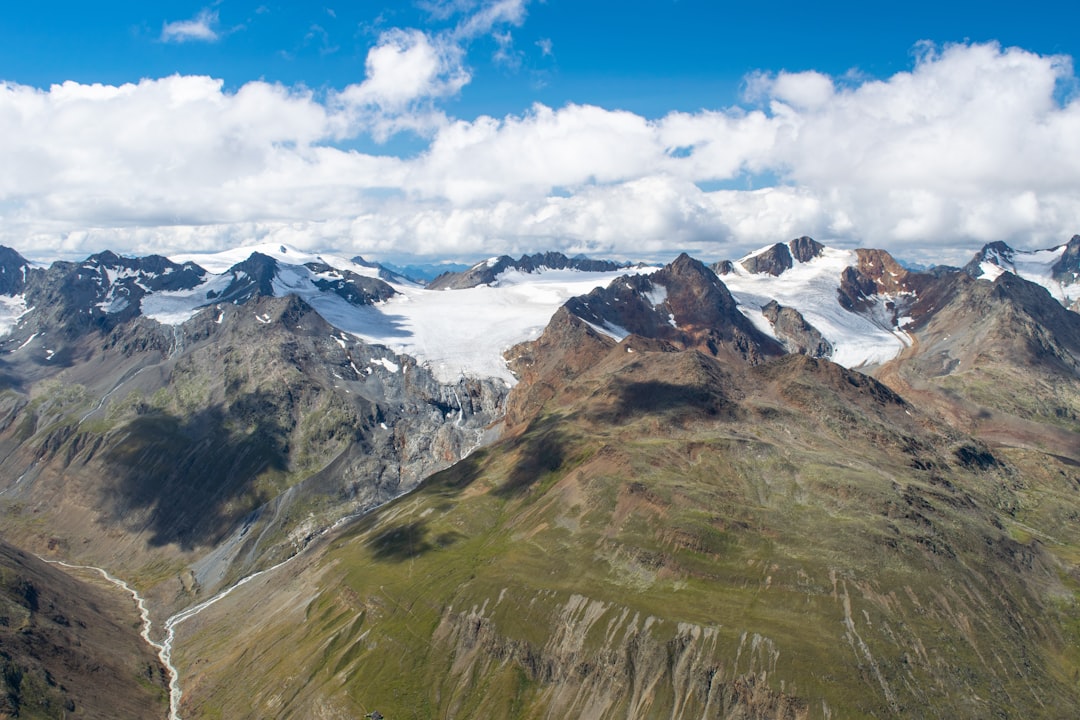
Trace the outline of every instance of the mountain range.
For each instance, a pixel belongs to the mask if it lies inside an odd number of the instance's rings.
[[[127,581],[149,606],[150,638],[168,646],[164,673],[177,675],[169,717],[431,717],[608,718],[1066,717],[1080,702],[1080,283],[1080,235],[1057,248],[1029,253],[991,242],[964,267],[909,271],[883,250],[829,248],[805,236],[710,266],[684,254],[662,267],[570,258],[556,253],[494,258],[421,284],[377,263],[266,245],[209,255],[131,258],[107,252],[44,267],[0,247],[0,523],[5,541],[47,559],[102,568]],[[5,663],[29,673],[37,660],[5,656]],[[43,575],[34,586],[75,592]]]

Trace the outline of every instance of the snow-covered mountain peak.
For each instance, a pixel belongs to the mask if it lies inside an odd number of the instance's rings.
[[[1017,250],[1002,242],[995,242],[985,245],[964,268],[967,273],[976,278],[992,282],[1006,271],[1046,288],[1052,296],[1065,306],[1074,309],[1080,308],[1080,235],[1076,235],[1067,243],[1052,248],[1032,251]]]

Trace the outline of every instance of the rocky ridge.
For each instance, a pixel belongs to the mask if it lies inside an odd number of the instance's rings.
[[[493,258],[476,264],[468,270],[460,272],[447,272],[440,275],[428,284],[428,289],[465,289],[495,282],[499,274],[510,270],[516,270],[527,273],[532,273],[545,269],[555,270],[572,269],[588,272],[605,272],[629,267],[629,263],[620,264],[610,261],[576,257],[571,259],[559,252],[548,252],[522,256],[516,260],[506,255]]]

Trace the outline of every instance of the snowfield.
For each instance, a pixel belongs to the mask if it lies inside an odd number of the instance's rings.
[[[507,367],[503,352],[518,343],[538,337],[558,308],[573,296],[585,294],[629,273],[650,272],[657,268],[629,269],[601,273],[572,270],[544,270],[532,273],[510,270],[501,274],[493,285],[460,290],[429,290],[411,283],[390,282],[398,294],[386,301],[368,306],[354,306],[335,294],[322,291],[312,281],[328,276],[313,272],[303,264],[317,262],[368,277],[378,277],[378,270],[332,255],[315,255],[277,244],[250,247],[209,255],[188,254],[169,258],[176,263],[192,261],[215,275],[196,289],[173,293],[158,293],[143,299],[144,314],[165,324],[180,324],[206,305],[207,290],[221,291],[232,279],[227,271],[257,251],[278,261],[278,272],[273,283],[275,295],[295,294],[313,307],[333,327],[366,341],[387,346],[396,353],[409,355],[429,367],[441,382],[455,382],[462,376],[498,378],[511,385],[517,382]]]
[[[750,273],[741,265],[742,261],[763,251],[767,248],[753,252],[734,264],[734,272],[720,277],[739,303],[739,310],[761,331],[775,338],[774,330],[760,309],[774,298],[780,305],[794,308],[832,344],[834,351],[830,360],[849,368],[883,363],[894,358],[911,342],[906,333],[892,324],[891,313],[884,308],[885,301],[901,299],[883,297],[878,301],[880,306],[868,317],[848,311],[839,304],[838,297],[842,270],[859,263],[855,251],[825,248],[822,255],[804,263],[794,261],[794,266],[778,276]]]

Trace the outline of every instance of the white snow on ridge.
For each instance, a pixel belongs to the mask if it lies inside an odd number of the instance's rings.
[[[211,273],[220,274],[237,264],[246,260],[255,252],[271,257],[281,264],[294,265],[303,265],[307,263],[321,263],[339,270],[348,270],[358,275],[370,277],[378,277],[378,269],[358,264],[339,256],[328,254],[312,254],[280,243],[265,243],[214,253],[192,253],[170,256],[169,259],[176,263],[193,262]]]
[[[834,352],[830,360],[849,368],[882,363],[896,357],[909,343],[903,331],[886,329],[884,321],[876,322],[862,315],[847,311],[838,302],[841,274],[845,268],[859,263],[855,251],[825,248],[820,256],[804,263],[798,262],[779,276],[749,273],[739,262],[733,263],[734,271],[720,278],[738,301],[740,311],[760,330],[775,338],[772,326],[761,312],[761,307],[775,299],[780,305],[794,308],[832,344]],[[756,251],[748,257],[758,254],[763,251]]]

